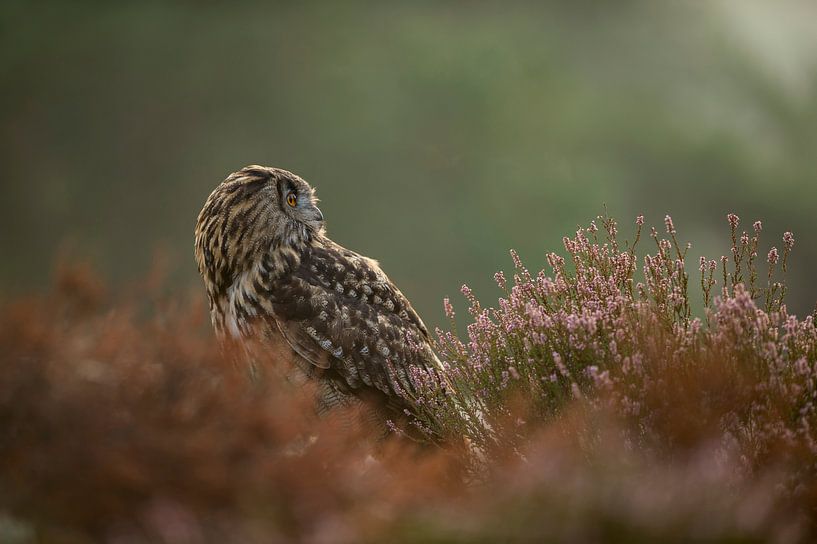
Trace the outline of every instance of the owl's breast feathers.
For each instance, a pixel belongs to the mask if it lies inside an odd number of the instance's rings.
[[[337,375],[351,389],[372,387],[390,396],[409,397],[416,393],[412,374],[421,371],[436,373],[440,364],[429,343],[427,329],[406,298],[380,269],[376,262],[323,238],[294,255],[280,256],[271,254],[262,261],[261,273],[247,279],[252,282],[251,296],[246,294],[240,298],[252,307],[239,312],[246,320],[259,315],[269,330],[277,328],[295,352],[315,366]],[[282,261],[286,266],[273,266]]]

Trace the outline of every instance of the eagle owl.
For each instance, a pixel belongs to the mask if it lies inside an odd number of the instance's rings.
[[[399,289],[389,279],[375,261],[345,248],[329,239],[313,188],[299,176],[282,169],[252,165],[230,175],[211,193],[198,217],[195,232],[195,258],[207,292],[212,323],[220,340],[245,346],[250,365],[258,365],[258,350],[266,351],[288,368],[287,379],[317,382],[316,410],[320,415],[337,406],[366,406],[368,415],[384,424],[411,409],[418,371],[436,377],[440,364],[431,346],[426,326]]]

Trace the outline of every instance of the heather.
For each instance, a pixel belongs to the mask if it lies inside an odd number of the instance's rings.
[[[631,242],[622,241],[617,221],[604,215],[564,239],[564,249],[547,254],[548,269],[532,271],[512,252],[512,269],[494,276],[502,297],[488,303],[463,286],[464,311],[447,299],[443,306],[452,327],[435,333],[446,378],[416,373],[414,425],[429,434],[429,445],[400,434],[382,442],[347,424],[341,413],[322,420],[312,415],[308,394],[288,387],[272,372],[253,383],[214,342],[201,292],[169,293],[152,277],[123,291],[106,287],[87,265],[60,265],[51,291],[5,301],[0,316],[0,538],[10,542],[464,542],[531,541],[808,542],[815,536],[817,344],[814,316],[794,317],[786,308],[785,272],[796,241],[788,232],[769,246],[760,221],[746,227],[734,214],[723,225],[732,251],[714,259],[694,255],[669,216],[655,229],[637,217]]]
[[[801,320],[787,312],[783,279],[795,238],[788,232],[782,236],[782,253],[773,246],[763,260],[765,274],[759,274],[758,255],[762,223],[754,222],[751,233],[739,232],[739,218],[730,213],[731,254],[716,261],[701,256],[691,272],[686,261],[691,244],[680,244],[672,218],[666,216],[661,234],[653,227],[645,237],[643,217],[637,217],[634,242],[620,247],[615,219],[604,217],[564,239],[565,256],[548,253],[549,271],[530,272],[512,250],[514,269],[511,283],[501,271],[494,278],[505,294],[496,308],[484,308],[466,285],[462,289],[471,319],[465,340],[448,331],[437,331],[439,345],[458,395],[449,395],[428,380],[423,403],[445,412],[446,423],[485,449],[522,446],[528,423],[552,419],[569,402],[580,399],[593,406],[605,403],[632,420],[638,430],[629,437],[637,443],[667,444],[668,437],[659,435],[661,413],[674,410],[673,403],[689,402],[710,408],[702,415],[725,439],[738,441],[749,465],[777,445],[784,444],[817,453],[813,428],[817,353],[817,332],[812,314]],[[703,301],[700,317],[693,315],[692,288],[699,282]],[[655,246],[641,257],[636,253],[643,236]],[[660,397],[683,387],[684,398]],[[448,299],[444,310],[453,321],[456,315]],[[510,399],[516,399],[524,404],[524,416]],[[649,405],[653,393],[658,406]],[[429,421],[441,414],[428,413]]]

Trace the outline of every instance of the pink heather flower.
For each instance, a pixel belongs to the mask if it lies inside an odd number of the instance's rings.
[[[455,317],[455,312],[452,305],[451,306],[450,300],[447,296],[443,301],[444,309],[445,314],[447,318],[452,319]]]
[[[567,368],[564,364],[560,354],[554,351],[552,354],[553,361],[556,368],[561,375],[565,377],[569,377],[569,372]]]
[[[597,232],[598,230],[597,225],[596,227],[595,221],[591,221],[590,225],[587,230],[592,234]]]
[[[516,368],[512,366],[508,366],[508,371],[511,377],[515,380],[521,379],[520,378],[520,376]]]
[[[611,238],[615,238],[616,237],[618,232],[617,227],[617,223],[616,221],[611,219],[606,225],[606,228],[608,233]]]
[[[639,215],[636,219],[636,225],[641,226],[644,224],[644,217],[643,215]]]
[[[699,260],[700,266],[700,271],[703,272],[705,271],[706,265],[707,264],[706,259],[705,257],[701,256]]]
[[[806,357],[801,357],[796,361],[794,366],[797,373],[803,376],[809,376],[811,368],[809,368],[808,361]]]
[[[714,260],[710,260],[709,263],[709,269],[710,271],[714,271],[716,269],[717,265],[716,261]]]
[[[742,245],[748,245],[749,243],[749,237],[748,233],[744,231],[742,235],[740,240]]]
[[[518,254],[515,250],[511,249],[510,252],[513,262],[515,267],[520,270],[524,268],[520,258]]]
[[[386,421],[386,425],[389,430],[393,433],[397,435],[402,435],[403,431],[396,426],[394,422],[390,419],[389,419],[387,420]]]
[[[670,215],[666,215],[664,220],[666,228],[668,234],[675,234],[676,232],[673,222],[673,221]]]
[[[788,231],[784,233],[783,237],[784,245],[786,250],[791,250],[794,245],[795,242],[794,237],[792,233]]]
[[[495,282],[496,282],[500,289],[505,290],[506,288],[506,279],[503,271],[500,271],[495,273],[494,278]]]
[[[555,253],[552,252],[547,254],[547,259],[550,266],[555,269],[559,266],[561,266],[565,264],[564,258]]]
[[[461,292],[471,304],[475,304],[476,302],[476,298],[473,293],[471,289],[465,284],[463,284],[461,288]]]
[[[739,217],[733,213],[731,213],[727,215],[727,217],[728,221],[732,229],[736,229],[739,223]]]
[[[762,229],[762,224],[760,220],[754,222],[753,226],[755,233],[760,233]]]
[[[535,301],[532,300],[526,304],[526,313],[531,320],[531,324],[535,327],[541,327],[545,325],[543,313],[541,309]]]
[[[768,263],[773,265],[777,263],[778,261],[779,256],[778,255],[778,251],[776,247],[772,247],[768,254],[767,259]]]

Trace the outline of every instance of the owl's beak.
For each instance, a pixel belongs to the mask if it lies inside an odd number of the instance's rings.
[[[323,222],[324,218],[322,213],[320,209],[314,206],[315,216],[314,220],[319,222]]]

